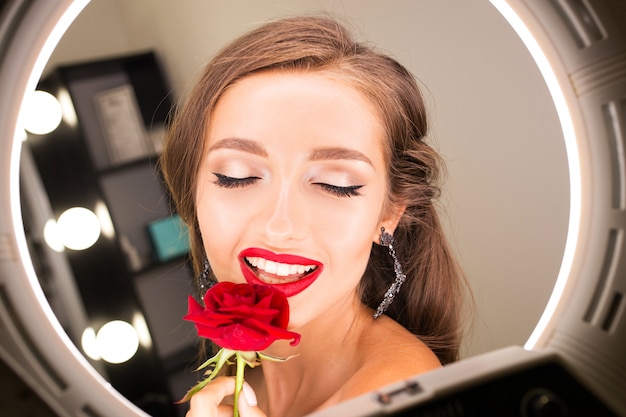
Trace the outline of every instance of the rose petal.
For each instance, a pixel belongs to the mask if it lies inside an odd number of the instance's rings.
[[[255,329],[258,333],[266,333],[271,340],[272,338],[272,342],[278,340],[288,340],[292,339],[291,345],[295,346],[300,342],[301,336],[300,334],[285,329],[270,325],[268,325],[254,318],[250,318],[243,323],[246,328],[251,328]]]
[[[269,286],[254,286],[246,284],[236,284],[229,282],[220,282],[211,288],[204,296],[204,308],[190,296],[188,300],[188,312],[184,319],[194,323],[199,336],[210,339],[220,346],[228,349],[246,351],[255,351],[264,350],[277,340],[291,340],[292,345],[298,344],[300,340],[300,334],[286,330],[289,322],[289,305],[286,297],[280,292]]]

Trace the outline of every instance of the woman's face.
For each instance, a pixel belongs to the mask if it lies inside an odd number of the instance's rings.
[[[246,282],[275,286],[289,297],[291,312],[290,328],[298,328],[318,316],[332,317],[355,307],[357,286],[367,264],[373,240],[378,241],[381,225],[392,231],[396,223],[389,223],[382,214],[386,191],[386,171],[382,148],[384,132],[373,109],[361,95],[345,83],[320,74],[262,73],[244,78],[229,88],[219,100],[212,116],[206,138],[206,150],[201,163],[196,197],[199,224],[209,263],[219,281]]]

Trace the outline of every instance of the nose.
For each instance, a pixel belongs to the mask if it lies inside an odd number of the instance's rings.
[[[298,239],[302,238],[306,220],[306,206],[303,202],[302,195],[297,191],[297,186],[286,181],[276,186],[277,190],[269,195],[267,199],[267,209],[265,215],[265,231],[271,243],[278,243],[286,239]]]

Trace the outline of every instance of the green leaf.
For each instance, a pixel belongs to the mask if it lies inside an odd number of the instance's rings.
[[[292,355],[288,357],[284,358],[269,355],[258,352],[257,353],[260,359],[275,362],[284,362],[297,356],[299,355]]]

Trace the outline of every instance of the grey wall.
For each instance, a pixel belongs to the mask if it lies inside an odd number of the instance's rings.
[[[62,40],[49,66],[154,48],[161,57],[176,94],[182,95],[194,75],[219,47],[234,36],[270,18],[321,9],[347,17],[363,38],[394,55],[414,72],[423,85],[431,111],[432,127],[430,139],[448,161],[448,178],[441,204],[450,237],[473,287],[478,309],[464,352],[468,355],[512,344],[523,344],[541,315],[559,270],[567,229],[569,198],[566,156],[556,114],[543,81],[531,58],[513,31],[486,0],[396,0],[383,2],[371,0],[284,1],[140,0],[93,0]]]

